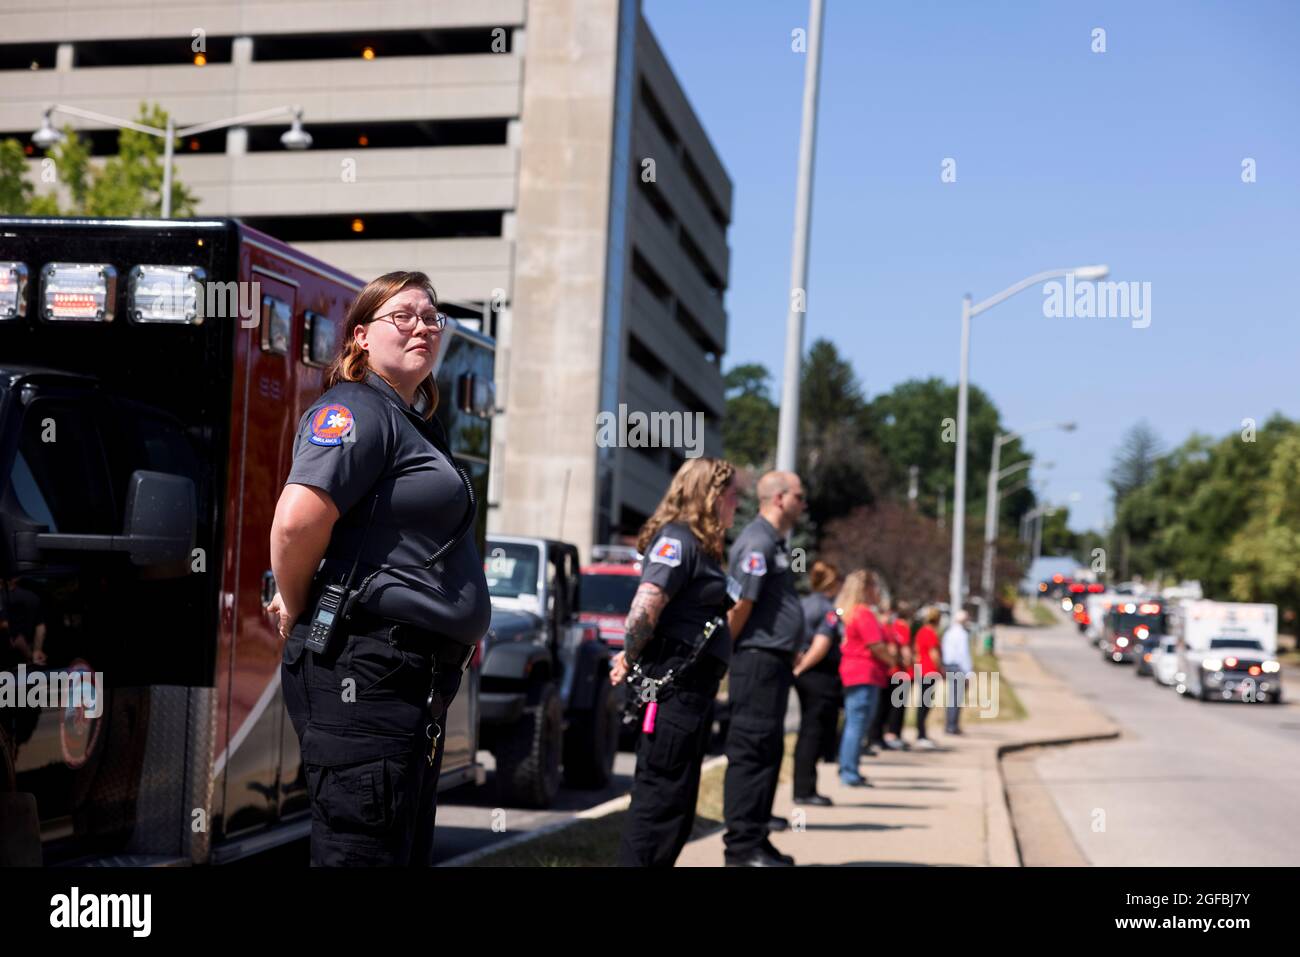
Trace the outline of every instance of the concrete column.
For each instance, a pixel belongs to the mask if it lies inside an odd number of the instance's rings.
[[[613,107],[619,19],[619,0],[529,0],[528,15],[531,26],[522,95],[518,199],[514,224],[506,224],[515,241],[516,266],[505,355],[498,346],[498,382],[505,384],[506,428],[510,437],[499,452],[499,507],[489,520],[499,532],[556,535],[576,544],[585,556],[594,539],[597,472],[595,429],[600,393],[613,134]]]
[[[226,133],[226,154],[231,155],[242,155],[247,153],[248,131],[246,127],[230,127]]]
[[[72,71],[74,64],[74,45],[70,43],[61,43],[57,45],[56,54],[56,72],[64,73]]]
[[[253,37],[241,36],[233,38],[232,47],[232,63],[236,66],[244,66],[252,62],[253,52]]]

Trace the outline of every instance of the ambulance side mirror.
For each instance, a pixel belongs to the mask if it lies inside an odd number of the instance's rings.
[[[139,566],[165,565],[189,560],[196,536],[197,516],[196,494],[193,481],[190,477],[136,469],[129,479],[123,534],[132,564]]]
[[[188,564],[196,535],[197,511],[195,485],[189,477],[153,471],[135,470],[128,483],[123,531],[120,535],[32,532],[15,536],[19,561],[35,561],[41,552],[127,552],[133,565],[146,567]]]

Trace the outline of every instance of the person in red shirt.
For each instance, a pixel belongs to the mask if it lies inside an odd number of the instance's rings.
[[[932,607],[925,614],[924,623],[915,636],[913,671],[920,674],[921,690],[916,699],[917,737],[916,746],[921,749],[933,750],[938,746],[927,737],[925,727],[930,704],[933,700],[942,679],[942,671],[940,667],[940,641],[936,630],[941,618],[940,609]]]
[[[897,662],[893,645],[886,640],[884,631],[871,606],[879,597],[874,575],[866,570],[858,570],[847,576],[836,602],[845,623],[845,634],[841,650],[840,675],[844,690],[846,720],[840,745],[839,768],[841,784],[853,787],[869,786],[869,782],[859,773],[858,766],[864,733],[884,695],[890,669]]]
[[[883,711],[885,712],[883,742],[886,747],[893,750],[909,750],[908,746],[901,736],[907,701],[911,692],[912,666],[913,656],[911,644],[910,623],[913,606],[901,601],[896,606],[894,615],[886,636],[895,644],[899,660],[891,672],[889,691]]]

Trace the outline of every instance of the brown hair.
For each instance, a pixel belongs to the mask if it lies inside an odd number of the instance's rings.
[[[825,592],[840,577],[838,569],[834,564],[820,560],[816,560],[809,573],[809,578],[811,589],[818,593]]]
[[[928,609],[924,619],[926,624],[932,626],[938,625],[942,619],[942,613],[938,607],[932,607]]]
[[[686,460],[676,473],[657,508],[641,528],[637,541],[637,548],[643,555],[664,525],[676,521],[686,524],[701,543],[706,553],[719,562],[723,560],[725,534],[717,514],[717,503],[733,479],[736,470],[727,460],[702,457]]]
[[[389,299],[408,288],[419,288],[427,293],[435,309],[439,308],[437,294],[428,275],[418,271],[393,271],[377,277],[366,285],[349,308],[345,318],[340,351],[328,368],[323,379],[326,391],[344,381],[353,382],[362,381],[369,369],[366,351],[360,348],[354,337],[354,329],[358,326],[370,322],[378,308]],[[424,399],[422,413],[424,419],[431,419],[439,401],[437,386],[431,374],[419,383],[416,394]]]

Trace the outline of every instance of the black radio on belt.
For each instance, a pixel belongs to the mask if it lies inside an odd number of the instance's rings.
[[[309,633],[304,643],[305,647],[317,654],[323,655],[327,652],[340,623],[348,595],[348,590],[345,586],[332,584],[324,587],[310,621]]]

